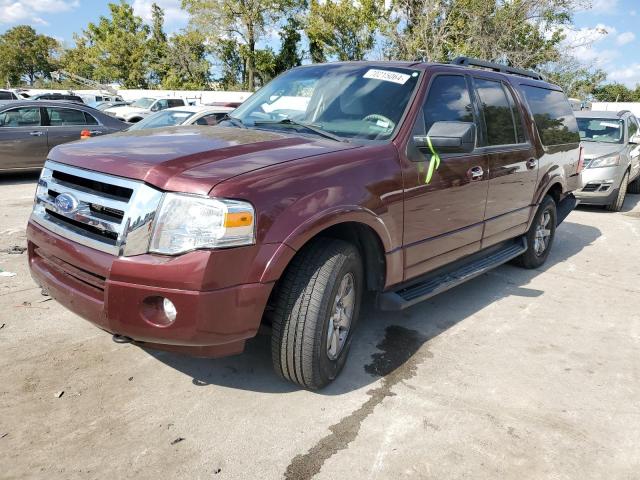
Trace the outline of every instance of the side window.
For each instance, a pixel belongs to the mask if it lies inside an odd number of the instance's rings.
[[[524,93],[528,104],[534,117],[535,123],[541,138],[542,143],[546,146],[551,146],[567,144],[580,143],[580,137],[577,122],[570,104],[563,92],[539,87],[523,85],[522,89]]]
[[[628,123],[628,139],[631,139],[631,137],[637,134],[639,129],[636,117],[630,116],[627,121]]]
[[[91,115],[85,112],[84,113],[86,125],[98,125],[98,121]]]
[[[164,99],[160,99],[162,100],[158,100],[156,104],[156,110],[163,110],[167,108],[168,108],[168,100]]]
[[[21,108],[16,108],[4,111],[0,113],[0,127],[33,127],[41,125],[40,111],[40,107],[23,107]]]
[[[170,108],[184,105],[184,101],[180,99],[169,99],[168,102],[168,107]]]
[[[506,94],[512,111],[516,129],[516,140],[518,144],[526,142],[526,138],[524,132],[524,126],[522,116],[520,110],[516,104],[512,92],[507,88],[503,84],[503,88]]]
[[[15,97],[12,92],[4,91],[0,91],[0,100],[11,100],[15,99]]]
[[[227,114],[224,113],[216,113],[212,114],[206,115],[198,119],[195,123],[198,125],[208,125],[210,126],[217,125],[222,118]]]
[[[426,134],[435,122],[444,121],[473,122],[473,110],[467,84],[465,77],[457,75],[443,75],[435,78],[430,87],[427,98],[423,107],[423,111],[425,122]]]
[[[474,84],[481,103],[481,107],[486,126],[488,146],[507,145],[517,143],[512,109],[510,105],[501,82],[480,79],[474,78]]]
[[[62,126],[85,125],[86,123],[84,112],[75,109],[65,108],[47,107],[47,111],[49,118],[49,122],[50,126]]]

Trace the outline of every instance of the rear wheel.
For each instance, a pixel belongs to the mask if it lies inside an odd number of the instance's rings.
[[[363,287],[363,268],[358,250],[351,244],[337,239],[317,238],[294,258],[275,291],[272,336],[272,357],[275,370],[282,377],[309,389],[319,389],[331,382],[340,372],[346,361],[351,342],[353,330],[358,320]]]
[[[618,212],[622,209],[628,188],[629,172],[626,172],[623,177],[622,181],[618,190],[618,194],[612,203],[605,207],[608,211]]]
[[[516,263],[524,268],[531,269],[537,268],[544,264],[549,254],[555,235],[557,220],[557,214],[555,201],[549,196],[545,196],[537,211],[532,224],[526,235],[528,250],[516,259]]]

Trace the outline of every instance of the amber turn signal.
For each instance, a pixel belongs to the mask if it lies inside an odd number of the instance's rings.
[[[249,212],[236,212],[234,213],[226,213],[225,217],[224,226],[228,228],[237,227],[243,227],[250,226],[253,221],[253,215]]]

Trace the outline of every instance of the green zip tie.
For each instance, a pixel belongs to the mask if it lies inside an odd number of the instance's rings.
[[[432,142],[429,136],[426,136],[427,144],[430,150],[432,155],[426,177],[425,178],[425,184],[429,184],[431,182],[434,171],[438,169],[440,165],[440,158],[438,154],[433,147]]]

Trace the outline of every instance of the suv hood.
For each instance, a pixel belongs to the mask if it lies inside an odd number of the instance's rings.
[[[581,145],[584,149],[585,159],[592,159],[610,155],[614,155],[620,153],[624,150],[624,144],[619,144],[603,143],[586,141],[582,141]]]
[[[312,156],[359,147],[353,144],[273,132],[233,127],[179,126],[160,129],[153,129],[125,132],[60,145],[51,151],[48,158],[56,162],[114,175],[143,181],[163,190],[202,194],[206,194],[217,184],[232,177],[280,163]]]

